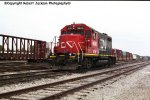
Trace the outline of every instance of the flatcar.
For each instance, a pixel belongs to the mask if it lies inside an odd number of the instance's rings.
[[[85,24],[76,24],[74,23],[70,25],[67,25],[61,29],[61,33],[58,40],[59,40],[57,44],[54,48],[54,52],[49,55],[49,61],[50,59],[52,63],[53,61],[53,66],[59,66],[59,68],[75,69],[80,68],[89,68],[93,66],[95,66],[93,65],[100,62],[102,63],[106,62],[108,64],[114,64],[116,63],[116,59],[114,55],[113,57],[111,53],[112,49],[112,38],[105,33],[101,33],[96,30]]]

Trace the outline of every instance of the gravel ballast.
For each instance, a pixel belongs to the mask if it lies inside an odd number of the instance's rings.
[[[21,89],[25,88],[29,88],[29,87],[41,85],[54,82],[63,80],[72,78],[80,76],[89,74],[98,72],[102,72],[110,69],[112,68],[107,68],[105,69],[93,71],[88,71],[84,73],[73,73],[72,75],[68,74],[70,75],[65,74],[61,76],[54,79],[52,78],[43,78],[39,80],[34,80],[29,82],[23,83],[25,82],[21,83],[14,84],[8,85],[6,85],[2,87],[0,87],[0,93],[4,93],[7,92]],[[16,72],[12,72],[10,73],[4,73],[7,74],[18,74]],[[25,72],[30,72],[28,71],[22,71]],[[32,72],[32,71],[33,70],[29,71]],[[122,67],[124,66],[119,66]],[[118,68],[117,66],[116,68]],[[2,75],[4,75],[3,73]]]
[[[118,80],[112,83],[111,82],[109,83],[108,81],[108,85],[99,84],[95,86],[83,90],[79,92],[74,93],[73,95],[69,95],[63,98],[60,99],[65,100],[76,100],[80,98],[82,100],[150,100],[150,66],[148,66],[138,71],[120,79],[118,77]],[[0,93],[16,90],[23,88],[40,85],[57,81],[71,78],[79,76],[88,74],[93,73],[93,71],[90,71],[86,73],[78,73],[70,75],[64,75],[58,78],[54,79],[48,79],[50,78],[44,79],[44,78],[40,80],[27,83],[22,83],[10,85],[5,85],[7,86],[0,87]],[[98,72],[106,70],[107,69],[103,69],[104,70],[96,71],[95,72]]]
[[[105,86],[103,87],[101,87],[101,85],[96,86],[96,87],[100,87],[96,90],[91,92],[86,96],[83,98],[81,99],[86,100],[150,100],[150,65],[146,67],[145,68],[138,71],[125,77],[124,77],[113,83]]]

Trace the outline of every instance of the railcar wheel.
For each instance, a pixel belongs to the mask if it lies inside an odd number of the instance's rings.
[[[92,60],[90,59],[85,58],[87,59],[83,60],[83,68],[91,68],[93,65]]]

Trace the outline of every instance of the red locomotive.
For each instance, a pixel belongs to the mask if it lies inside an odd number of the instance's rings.
[[[90,27],[85,24],[77,24],[73,23],[73,24],[65,26],[65,27],[61,29],[61,33],[59,37],[59,43],[58,41],[57,46],[54,47],[54,53],[50,55],[50,58],[55,66],[59,66],[63,69],[66,65],[67,67],[67,69],[72,67],[69,65],[73,65],[75,64],[79,66],[77,67],[87,68],[91,67],[98,62],[106,61],[108,64],[114,64],[116,61],[115,57],[111,55],[112,47],[112,38],[106,34],[105,33],[101,33]],[[67,66],[68,65],[70,66]]]

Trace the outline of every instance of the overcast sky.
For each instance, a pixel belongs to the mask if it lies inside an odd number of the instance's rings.
[[[84,23],[94,28],[100,32],[106,33],[112,37],[113,41],[113,48],[117,48],[120,49],[144,56],[145,55],[150,55],[150,2],[148,1],[88,1],[80,2],[74,1],[69,5],[58,6],[56,5],[18,5],[20,6],[14,5],[16,6],[8,5],[4,5],[4,2],[0,2],[0,34],[4,34],[16,36],[36,39],[43,40],[49,42],[53,40],[54,36],[59,36],[60,32],[60,29],[64,27],[66,25],[74,23],[72,22],[79,23]]]

